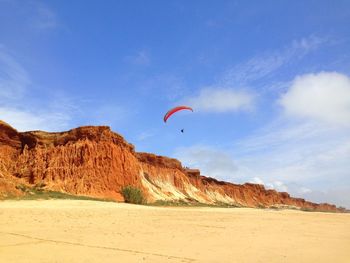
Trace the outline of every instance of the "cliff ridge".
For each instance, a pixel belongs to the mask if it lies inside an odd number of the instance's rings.
[[[107,126],[88,126],[80,127],[64,132],[51,132],[37,131],[19,132],[6,123],[0,120],[0,198],[9,194],[14,195],[21,195],[20,191],[16,188],[19,184],[36,185],[45,185],[45,189],[75,194],[103,198],[109,198],[119,201],[124,201],[120,190],[128,184],[142,189],[149,203],[159,200],[171,201],[198,202],[208,204],[225,204],[234,206],[255,207],[285,207],[318,211],[339,211],[334,205],[326,204],[316,204],[300,198],[293,198],[287,193],[268,190],[262,185],[247,183],[242,185],[225,182],[201,175],[200,170],[185,168],[178,160],[149,153],[135,152],[134,146],[126,141],[122,136],[114,132]]]

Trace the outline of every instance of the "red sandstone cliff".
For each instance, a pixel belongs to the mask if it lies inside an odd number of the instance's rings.
[[[239,185],[220,181],[207,177],[201,176],[199,170],[183,168],[178,160],[147,153],[136,153],[132,145],[126,142],[123,137],[111,131],[109,127],[103,126],[89,126],[76,128],[66,132],[52,133],[39,131],[19,132],[7,124],[0,121],[0,197],[9,194],[19,195],[20,191],[16,189],[16,185],[23,183],[31,185],[45,184],[47,189],[62,191],[68,193],[123,200],[120,191],[125,185],[132,185],[143,189],[149,202],[160,200],[195,202],[211,204],[222,203],[241,206],[256,207],[263,207],[282,206],[324,211],[338,211],[334,205],[312,203],[299,198],[291,198],[288,193],[280,193],[273,190],[266,190],[263,185],[249,184]]]

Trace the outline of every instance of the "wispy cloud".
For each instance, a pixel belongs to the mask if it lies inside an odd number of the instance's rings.
[[[137,54],[127,56],[126,55],[125,60],[129,63],[136,65],[147,66],[151,64],[151,57],[149,53],[145,50],[141,50],[136,53]]]
[[[13,56],[6,52],[5,47],[0,45],[0,100],[14,99],[18,99],[22,97],[26,88],[31,84],[28,74],[21,65],[17,62]]]
[[[35,28],[46,30],[57,28],[59,24],[57,16],[53,10],[47,6],[42,3],[37,3],[34,8],[35,12],[33,13],[32,24]]]
[[[184,99],[184,103],[190,105],[198,111],[209,112],[231,112],[243,110],[244,111],[251,110],[254,106],[254,96],[252,92],[227,88],[203,88],[197,96],[192,97]]]
[[[284,48],[273,51],[267,51],[260,55],[251,58],[227,70],[223,75],[221,79],[221,85],[247,85],[254,81],[267,77],[289,63],[303,58],[312,51],[315,50],[328,41],[328,38],[323,38],[315,36],[311,36],[299,40],[295,40],[290,44]]]
[[[153,130],[149,131],[144,131],[137,135],[136,138],[137,141],[143,141],[153,137],[156,135],[155,131],[151,131]]]
[[[60,22],[56,13],[48,4],[43,1],[29,1],[11,0],[7,1],[2,0],[4,1],[0,1],[4,10],[7,10],[7,12],[10,12],[14,19],[18,20],[19,24],[26,29],[43,31],[50,30],[54,29],[60,26]]]
[[[70,116],[72,111],[73,105],[65,96],[55,96],[55,94],[50,94],[51,97],[44,100],[46,102],[35,103],[37,100],[35,94],[33,94],[33,85],[28,72],[21,64],[4,46],[0,46],[0,118],[21,131],[41,129],[50,131],[63,129],[67,127],[70,120]]]

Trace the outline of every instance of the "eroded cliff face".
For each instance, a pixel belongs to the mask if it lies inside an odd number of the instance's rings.
[[[59,133],[49,133],[37,131],[21,133],[10,133],[9,144],[2,142],[0,148],[1,160],[4,160],[4,170],[13,177],[21,179],[21,181],[32,185],[39,184],[45,184],[48,189],[62,191],[69,193],[122,200],[120,193],[121,188],[126,185],[134,185],[138,187],[142,187],[140,179],[138,175],[139,168],[138,161],[134,153],[134,149],[132,145],[127,143],[121,136],[113,132],[107,127],[102,126],[100,127],[82,127],[65,132]]]
[[[121,189],[125,186],[130,185],[141,188],[144,192],[149,202],[160,200],[194,202],[198,202],[210,204],[227,204],[239,206],[258,207],[287,207],[304,208],[312,210],[333,211],[338,210],[334,205],[324,204],[314,204],[303,199],[290,197],[288,193],[280,193],[273,190],[266,190],[262,185],[252,184],[240,185],[218,181],[212,178],[201,176],[199,170],[183,168],[178,160],[147,153],[136,153],[132,145],[126,142],[123,137],[111,131],[109,127],[103,126],[89,126],[76,128],[66,132],[54,133],[35,131],[21,133],[0,120],[0,195],[12,194],[17,195],[21,194],[16,185],[23,183],[31,185],[41,184],[50,190],[55,190],[75,194],[106,198],[122,201]]]

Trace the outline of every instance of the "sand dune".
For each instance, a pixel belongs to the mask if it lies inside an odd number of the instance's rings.
[[[310,212],[261,210],[257,209],[193,208],[180,208],[150,207],[106,202],[59,200],[50,200],[46,201],[4,201],[0,203],[0,262],[85,262],[238,262],[350,262],[350,214],[343,214]]]

